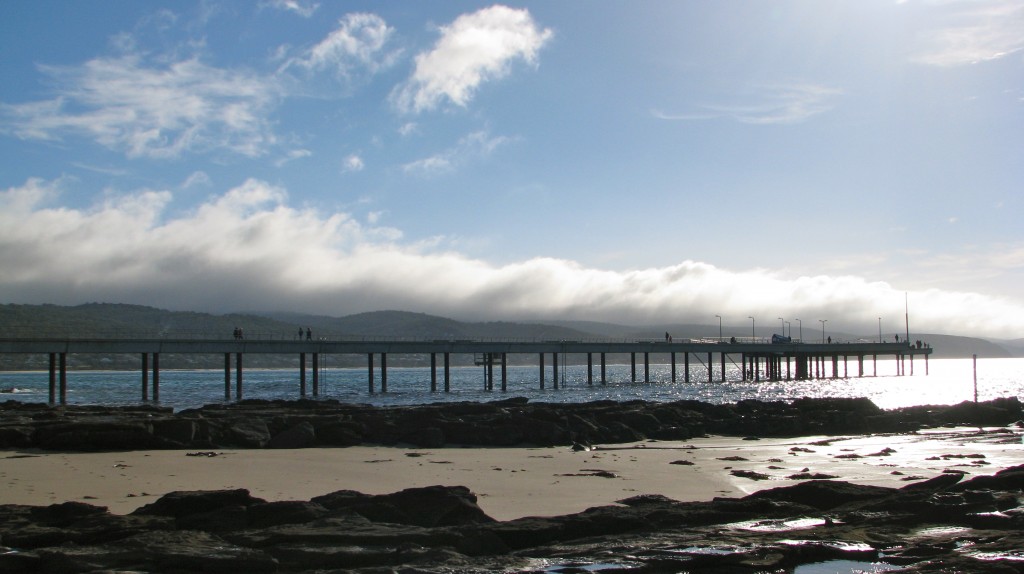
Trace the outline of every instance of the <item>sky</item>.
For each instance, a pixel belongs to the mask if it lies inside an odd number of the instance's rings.
[[[36,2],[0,2],[0,298],[1,303],[129,303],[205,312],[287,311],[336,316],[376,310],[408,310],[467,320],[591,320],[633,324],[698,323],[766,336],[786,326],[866,334],[915,332],[1024,338],[1024,4],[1016,0],[746,0],[655,2],[332,2],[324,0]]]

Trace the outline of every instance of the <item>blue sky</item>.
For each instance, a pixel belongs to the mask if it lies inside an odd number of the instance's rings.
[[[6,303],[124,302],[211,312],[284,310],[334,315],[399,308],[471,320],[593,319],[627,323],[684,322],[746,326],[754,316],[766,335],[784,320],[864,333],[903,331],[905,301],[910,303],[912,331],[1024,337],[1024,193],[1024,3],[1000,0],[624,2],[486,4],[474,2],[59,2],[43,1],[0,4],[0,296]]]

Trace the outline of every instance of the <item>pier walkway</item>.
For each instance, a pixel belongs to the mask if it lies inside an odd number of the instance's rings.
[[[141,399],[159,401],[160,355],[187,354],[224,355],[224,400],[236,399],[243,399],[244,355],[253,354],[297,355],[299,366],[298,396],[307,396],[307,358],[311,359],[311,395],[319,396],[319,367],[321,355],[366,355],[369,393],[375,393],[375,368],[380,370],[380,392],[387,392],[387,362],[389,354],[418,354],[430,356],[430,392],[438,392],[439,358],[444,392],[451,391],[451,357],[456,354],[473,355],[475,365],[483,366],[485,389],[494,390],[495,367],[499,368],[500,390],[507,390],[508,355],[529,353],[538,356],[538,384],[542,390],[546,383],[545,357],[551,357],[553,388],[558,389],[559,360],[571,355],[586,356],[587,384],[605,383],[608,354],[629,354],[632,368],[632,380],[650,382],[651,355],[671,366],[671,382],[690,382],[693,368],[707,371],[707,382],[715,381],[716,365],[720,382],[725,380],[727,361],[740,368],[744,380],[779,380],[850,377],[849,360],[856,360],[856,372],[851,376],[865,377],[864,362],[869,356],[874,362],[873,376],[877,376],[878,355],[895,357],[898,375],[913,374],[915,356],[923,356],[926,375],[931,348],[900,343],[857,342],[821,344],[798,342],[774,343],[755,339],[731,342],[711,340],[647,341],[593,340],[589,341],[367,340],[119,339],[0,338],[0,353],[49,355],[49,403],[66,404],[68,354],[136,354],[140,355]],[[643,378],[638,380],[637,355],[642,356]],[[598,372],[595,380],[595,356]]]

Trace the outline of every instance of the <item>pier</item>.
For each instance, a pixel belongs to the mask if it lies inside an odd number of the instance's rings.
[[[483,367],[485,389],[494,391],[496,376],[500,390],[507,391],[508,356],[512,354],[537,356],[539,389],[547,384],[546,358],[550,357],[552,368],[551,388],[559,387],[558,369],[568,356],[585,357],[588,385],[607,383],[606,370],[608,355],[629,355],[633,382],[650,382],[651,358],[671,366],[671,382],[690,382],[693,374],[706,371],[708,382],[724,381],[728,364],[739,368],[745,381],[866,377],[865,360],[873,361],[871,376],[878,376],[877,361],[879,356],[896,358],[896,376],[914,374],[914,357],[923,356],[926,375],[931,348],[900,343],[879,343],[863,342],[819,344],[798,342],[772,343],[753,340],[732,342],[701,340],[659,341],[492,341],[458,340],[387,341],[160,339],[90,339],[0,338],[0,353],[41,354],[49,357],[49,403],[66,404],[68,381],[67,357],[71,354],[137,354],[140,358],[140,400],[160,400],[160,357],[169,354],[224,355],[224,400],[244,398],[244,357],[249,354],[293,355],[299,358],[297,394],[301,397],[320,395],[319,364],[327,355],[361,355],[366,357],[368,393],[376,393],[376,371],[380,372],[380,392],[387,392],[387,362],[389,354],[418,354],[430,356],[429,392],[450,391],[452,355],[472,355],[474,364]],[[311,363],[311,381],[307,381],[307,365]],[[642,374],[638,372],[638,358],[642,359]]]

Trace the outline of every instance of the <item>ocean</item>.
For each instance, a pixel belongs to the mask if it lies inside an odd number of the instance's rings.
[[[507,391],[500,390],[500,369],[495,367],[493,391],[484,390],[484,367],[455,367],[451,369],[451,392],[430,392],[430,368],[388,368],[388,393],[380,392],[380,369],[375,370],[375,394],[368,393],[368,374],[365,368],[322,368],[320,375],[320,398],[353,403],[392,406],[461,401],[490,401],[523,396],[533,401],[554,402],[623,401],[640,400],[660,402],[692,399],[713,403],[727,403],[748,399],[785,400],[803,397],[867,397],[883,409],[930,404],[953,404],[974,399],[975,383],[972,359],[930,359],[926,375],[924,360],[915,360],[913,375],[896,376],[895,360],[878,360],[876,377],[873,361],[866,359],[864,369],[867,376],[797,381],[743,381],[738,367],[727,364],[726,382],[721,382],[717,363],[714,381],[708,383],[706,369],[691,364],[691,381],[684,384],[680,365],[673,384],[669,364],[650,364],[650,382],[632,382],[630,365],[607,365],[607,384],[587,384],[587,367],[571,365],[559,368],[559,389],[553,389],[551,364],[547,366],[545,390],[538,387],[538,366],[509,366]],[[67,402],[76,405],[129,405],[141,403],[141,373],[137,371],[69,371]],[[160,370],[160,404],[178,410],[224,402],[224,374],[222,370]],[[977,392],[979,400],[1024,395],[1024,358],[977,360]],[[245,370],[244,375],[244,399],[294,399],[299,397],[299,373],[297,369]],[[0,372],[0,401],[43,402],[48,401],[48,372]],[[850,361],[846,373],[857,374],[856,362]],[[307,393],[312,389],[312,373],[307,369]],[[443,390],[443,371],[438,368],[438,387]],[[643,364],[637,370],[638,378],[643,379]],[[232,372],[232,393],[236,383]]]

